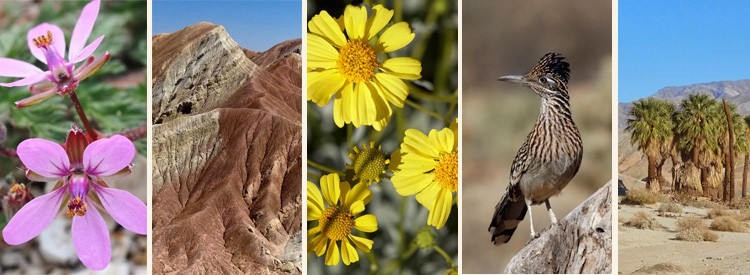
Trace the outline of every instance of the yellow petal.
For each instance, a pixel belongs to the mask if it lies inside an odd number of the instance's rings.
[[[453,150],[457,151],[458,145],[458,117],[456,117],[449,127],[449,129],[453,132],[454,136],[454,139]]]
[[[345,200],[344,204],[346,208],[352,205],[357,201],[360,201],[364,203],[367,198],[371,196],[371,191],[367,188],[367,184],[360,183],[355,185],[347,195],[344,200]]]
[[[325,175],[321,177],[320,182],[324,198],[331,205],[336,205],[339,199],[340,193],[340,180],[339,175],[334,173],[335,174],[331,174]]]
[[[403,103],[407,97],[409,90],[407,84],[397,77],[390,75],[386,73],[377,73],[374,78],[376,83],[380,86],[380,90],[386,100],[392,104],[400,108],[403,108]]]
[[[409,196],[417,193],[423,190],[433,181],[434,177],[433,173],[423,174],[425,173],[409,174],[403,173],[404,169],[394,175],[391,179],[396,190],[399,195],[404,196]]]
[[[340,258],[338,246],[336,242],[332,240],[328,247],[326,254],[325,264],[331,266],[337,265],[339,262],[339,258]]]
[[[374,15],[370,17],[367,23],[366,30],[366,39],[369,40],[373,38],[382,28],[386,26],[391,19],[395,11],[384,8],[382,5],[378,5],[373,6]]]
[[[320,78],[320,79],[308,86],[308,100],[312,101],[319,106],[325,106],[335,94],[345,88],[346,80],[342,75],[338,74],[330,74]]]
[[[452,130],[445,128],[439,131],[434,129],[430,131],[429,136],[430,141],[433,146],[436,146],[438,150],[442,153],[451,152],[454,146],[454,136]]]
[[[342,258],[345,265],[349,265],[351,263],[357,262],[359,259],[357,252],[354,247],[350,244],[348,240],[344,239],[343,241],[342,239]]]
[[[411,42],[414,38],[415,34],[411,32],[408,23],[404,22],[400,22],[395,24],[394,24],[384,31],[378,40],[376,47],[376,51],[386,53],[395,51],[405,46]]]
[[[344,20],[347,34],[350,40],[356,40],[364,37],[367,18],[367,10],[363,7],[348,5],[345,9],[344,16]]]
[[[364,232],[368,232],[368,233],[376,231],[378,227],[377,223],[377,219],[375,215],[371,214],[366,214],[355,219],[355,228],[360,231]]]
[[[314,16],[308,23],[308,27],[311,33],[319,35],[335,46],[335,47],[340,48],[344,46],[346,42],[346,38],[335,20],[324,10],[319,14]]]
[[[308,68],[319,68],[328,69],[337,67],[337,61],[339,56],[339,52],[324,38],[312,33],[308,33],[307,36],[308,49],[307,53],[308,57],[307,64]]]
[[[320,234],[312,239],[309,243],[308,250],[311,250],[315,252],[317,256],[320,256],[324,254],[326,250],[327,239],[324,234]]]
[[[410,154],[416,154],[424,157],[430,159],[437,159],[439,156],[439,151],[430,142],[429,138],[425,134],[418,130],[414,129],[407,129],[405,133],[404,141],[402,145],[401,149]]]
[[[364,211],[365,209],[364,203],[361,201],[357,201],[353,203],[352,203],[350,207],[349,206],[350,212],[353,216],[354,215],[358,214]],[[362,185],[361,183],[360,185]]]
[[[384,113],[385,115],[381,118],[376,121],[372,124],[373,128],[377,131],[380,131],[387,126],[393,112],[389,104],[385,103],[384,105],[386,108]]]
[[[421,69],[422,71],[421,63],[417,60],[413,58],[409,57],[394,57],[396,58],[391,58],[382,63],[380,68],[389,74],[403,79],[415,80],[421,78]]]
[[[308,87],[312,85],[314,83],[326,76],[333,74],[340,74],[338,69],[334,68],[334,69],[319,70],[315,70],[307,72],[307,81]],[[308,101],[309,99],[310,98],[308,94]]]
[[[432,212],[436,200],[438,195],[442,188],[438,183],[434,183],[428,185],[425,189],[418,193],[415,197],[419,203]]]
[[[452,206],[452,192],[449,191],[443,188],[442,187],[436,198],[433,208],[430,212],[428,219],[428,225],[434,226],[438,229],[442,228],[445,224],[450,214]]]
[[[374,242],[375,241],[362,237],[360,237],[352,235],[348,235],[349,239],[353,242],[356,247],[364,252],[369,253],[371,249]]]
[[[319,214],[325,209],[322,197],[320,192],[316,185],[308,180],[307,185],[307,195],[308,203],[307,201],[308,214],[310,214],[311,208]],[[308,216],[308,220],[314,220],[309,217]]]

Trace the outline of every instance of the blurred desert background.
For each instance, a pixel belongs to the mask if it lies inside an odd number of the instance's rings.
[[[462,97],[463,101],[462,216],[462,273],[501,273],[508,261],[527,243],[529,236],[528,216],[520,225],[509,243],[498,247],[492,245],[487,229],[496,204],[507,187],[511,162],[539,115],[540,98],[527,88],[497,81],[498,76],[510,74],[523,74],[546,53],[552,51],[561,53],[571,65],[571,79],[568,85],[574,119],[583,136],[584,154],[582,165],[577,175],[560,195],[551,199],[551,206],[560,220],[571,210],[611,179],[611,118],[612,113],[611,2],[605,1],[528,2],[524,1],[465,1],[463,5],[463,78]],[[543,205],[533,206],[536,230],[549,228],[550,222]]]

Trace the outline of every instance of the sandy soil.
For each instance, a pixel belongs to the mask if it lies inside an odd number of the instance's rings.
[[[672,217],[659,217],[657,210],[660,204],[658,203],[653,205],[641,206],[622,205],[618,212],[619,216],[619,274],[630,274],[641,268],[661,263],[671,263],[679,266],[689,273],[700,273],[713,269],[717,269],[727,274],[747,274],[750,270],[750,233],[715,232],[721,236],[717,242],[688,242],[676,240],[676,221],[678,217],[697,216],[705,218],[709,209],[690,207],[683,206],[683,212]],[[639,211],[643,211],[654,217],[664,228],[660,230],[643,230],[625,226],[621,223]],[[710,224],[710,220],[706,220],[706,224]]]

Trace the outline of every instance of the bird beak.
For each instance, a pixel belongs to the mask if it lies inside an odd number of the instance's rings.
[[[525,83],[526,81],[523,76],[517,75],[505,75],[507,76],[502,76],[497,79],[500,81],[502,81],[514,83]]]

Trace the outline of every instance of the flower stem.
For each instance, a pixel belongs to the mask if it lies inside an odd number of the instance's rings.
[[[70,93],[70,97],[74,105],[81,120],[86,131],[93,140],[97,140],[99,138],[98,134],[91,126],[88,119],[87,118],[78,98],[75,91],[74,91]]]
[[[426,114],[434,117],[448,124],[444,118],[440,115],[432,111],[427,109],[412,101],[407,98],[404,102],[415,109],[420,111]]]
[[[121,135],[126,137],[132,141],[133,141],[144,138],[147,136],[147,126],[148,125],[145,124],[141,125],[141,126],[116,133],[115,134]]]
[[[433,245],[433,249],[444,258],[447,264],[451,267],[455,266],[454,265],[452,258],[450,255],[437,245]]]
[[[345,173],[341,171],[336,170],[315,162],[311,160],[308,160],[307,163],[310,166],[324,172],[331,173],[335,173],[340,175],[344,175]]]

